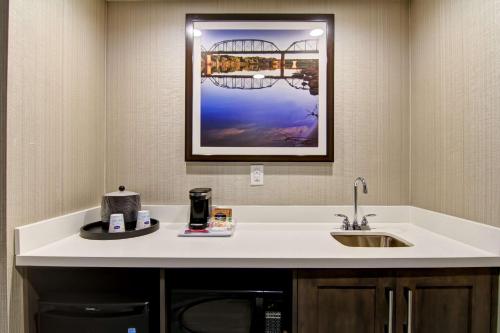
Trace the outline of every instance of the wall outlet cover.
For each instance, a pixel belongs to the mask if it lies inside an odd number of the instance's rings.
[[[264,165],[251,165],[250,176],[250,185],[253,186],[260,186],[264,185]]]

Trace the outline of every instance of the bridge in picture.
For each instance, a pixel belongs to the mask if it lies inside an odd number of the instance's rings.
[[[290,54],[319,53],[318,45],[319,39],[309,39],[296,41],[291,44],[284,50],[280,50],[273,42],[257,39],[233,39],[231,40],[226,40],[220,41],[214,44],[207,50],[201,52],[206,55],[223,54],[283,54],[281,55]]]
[[[208,50],[202,47],[202,56],[207,66],[211,66],[212,60],[212,56],[217,55],[255,55],[276,54],[280,54],[280,75],[284,77],[285,58],[287,54],[319,54],[319,39],[308,39],[295,41],[289,45],[286,49],[282,50],[275,44],[269,41],[257,39],[232,39],[230,40],[224,40],[213,44]]]

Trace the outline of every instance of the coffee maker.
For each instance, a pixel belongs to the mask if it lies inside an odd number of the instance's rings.
[[[196,188],[189,191],[189,197],[191,202],[189,227],[190,229],[199,230],[204,229],[207,227],[211,212],[211,188]]]

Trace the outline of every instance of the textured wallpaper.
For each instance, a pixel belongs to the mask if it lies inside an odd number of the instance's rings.
[[[188,190],[193,187],[208,186],[214,189],[214,203],[266,205],[274,204],[301,205],[350,204],[352,200],[352,187],[355,176],[365,176],[369,186],[369,195],[360,197],[363,204],[409,204],[409,108],[408,1],[379,0],[309,1],[244,0],[235,1],[112,2],[108,4],[107,89],[107,119],[106,190],[114,190],[121,184],[142,193],[144,203],[175,204],[188,203]],[[335,126],[335,163],[265,163],[265,186],[249,187],[249,163],[184,163],[184,137],[185,13],[213,13],[226,12],[235,13],[254,12],[277,13],[335,13],[335,19]]]
[[[6,210],[6,139],[6,130],[7,126],[6,107],[7,99],[6,101],[7,83],[6,85],[7,67],[8,37],[8,1],[1,1],[0,4],[0,131],[1,135],[0,142],[0,332],[7,332],[8,327],[7,324],[7,271]]]
[[[411,6],[411,181],[411,201],[413,205],[454,215],[500,227],[500,33],[500,0],[413,0]]]
[[[97,205],[104,188],[105,94],[105,41],[106,3],[100,0],[10,0],[8,85],[7,180],[7,278],[8,304],[10,308],[10,323],[9,332],[22,332],[24,321],[22,307],[22,280],[18,271],[14,266],[14,227]]]

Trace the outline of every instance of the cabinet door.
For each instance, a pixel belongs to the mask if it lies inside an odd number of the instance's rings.
[[[378,276],[373,272],[359,272],[351,273],[344,271],[329,270],[305,271],[299,272],[298,287],[298,333],[378,333],[391,332],[394,322],[393,318],[394,304],[394,280],[388,277]]]
[[[491,315],[492,295],[494,288],[492,289],[492,276],[488,269],[462,270],[441,270],[432,270],[405,272],[401,273],[397,280],[397,333],[442,333],[446,332],[461,333],[489,333],[491,328]]]

